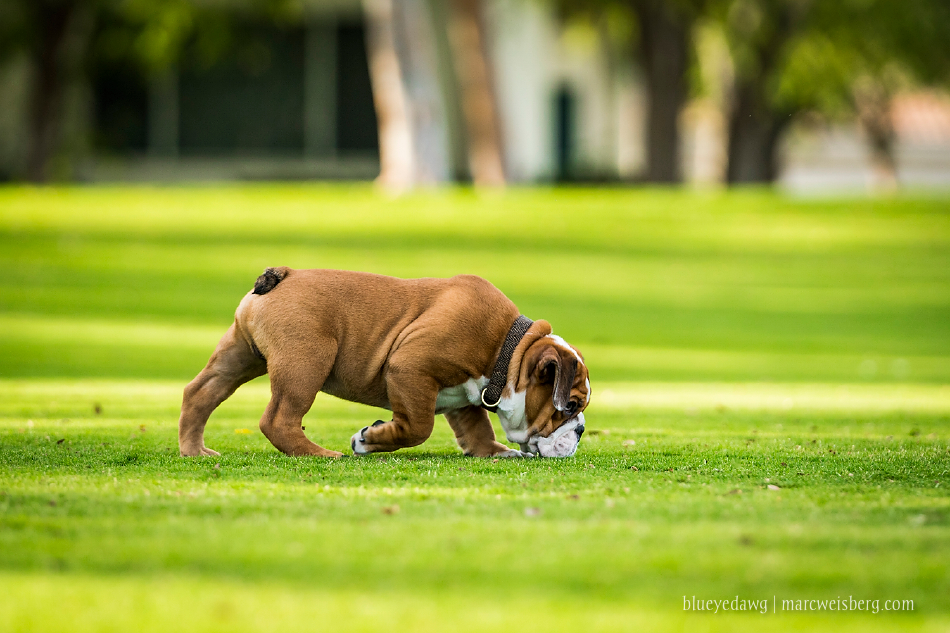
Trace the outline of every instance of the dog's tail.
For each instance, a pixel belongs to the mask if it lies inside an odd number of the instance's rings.
[[[262,295],[266,294],[272,290],[290,273],[291,269],[285,266],[279,267],[270,267],[265,270],[263,274],[258,277],[253,288],[252,294]]]

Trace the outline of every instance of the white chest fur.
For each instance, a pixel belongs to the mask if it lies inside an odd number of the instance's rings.
[[[470,379],[459,385],[442,389],[438,392],[435,413],[440,414],[450,411],[464,408],[473,405],[479,405],[481,401],[481,390],[490,382],[487,377],[483,376],[476,379]]]
[[[528,422],[525,409],[526,391],[515,392],[510,384],[504,393],[509,395],[504,395],[499,402],[497,412],[499,419],[509,442],[523,443],[527,441]]]
[[[515,393],[510,384],[505,390],[503,395],[498,404],[497,413],[502,426],[509,442],[523,443],[527,441],[528,422],[525,411],[525,391]],[[464,408],[468,406],[481,404],[481,390],[490,383],[487,377],[483,376],[476,379],[470,379],[459,385],[442,389],[438,392],[435,413],[439,414]]]

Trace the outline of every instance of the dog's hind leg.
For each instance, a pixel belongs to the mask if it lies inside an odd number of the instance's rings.
[[[312,406],[316,395],[322,387],[332,368],[336,353],[336,344],[332,341],[296,340],[291,358],[274,357],[269,360],[272,397],[260,422],[260,429],[277,449],[290,456],[302,456],[341,457],[342,453],[326,449],[309,440],[302,429],[302,419]]]
[[[242,384],[268,372],[266,363],[237,331],[233,323],[221,340],[204,369],[185,387],[179,425],[179,447],[181,456],[218,455],[218,453],[204,446],[204,429],[210,414]]]

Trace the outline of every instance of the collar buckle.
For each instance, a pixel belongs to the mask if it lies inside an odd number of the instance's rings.
[[[483,407],[488,410],[493,412],[496,410],[501,399],[500,393],[497,400],[495,403],[490,403],[486,401],[486,394],[488,390],[488,387],[485,387],[481,392],[481,402]]]

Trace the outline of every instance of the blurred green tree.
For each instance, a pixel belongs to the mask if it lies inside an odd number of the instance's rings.
[[[7,0],[0,4],[0,62],[22,53],[28,58],[33,76],[29,100],[27,175],[33,181],[47,180],[50,159],[57,147],[59,139],[59,128],[66,86],[83,71],[98,4],[97,0]]]
[[[51,177],[51,164],[60,146],[66,92],[71,85],[84,79],[93,58],[99,54],[110,56],[131,55],[150,73],[173,64],[184,40],[191,34],[196,9],[185,0],[6,0],[0,7],[0,62],[21,54],[27,58],[32,77],[29,93],[28,154],[26,161],[26,177],[33,182],[44,182]]]
[[[179,61],[186,47],[198,62],[210,65],[224,54],[234,42],[235,25],[247,17],[282,22],[300,20],[302,9],[300,3],[290,0],[247,0],[231,3],[196,3],[189,0],[4,0],[0,5],[0,63],[21,54],[27,58],[31,73],[26,177],[33,182],[46,182],[51,176],[51,166],[60,148],[65,96],[70,85],[85,81],[95,60],[126,60],[136,65],[145,76],[153,76],[165,72]]]
[[[777,142],[797,114],[805,110],[816,110],[831,116],[856,113],[867,133],[875,163],[884,171],[894,172],[893,146],[894,136],[889,110],[893,92],[912,83],[950,85],[950,5],[944,0],[843,0],[839,2],[819,2],[815,0],[712,0],[710,15],[719,20],[729,43],[735,71],[729,120],[727,182],[732,183],[771,182],[777,176]]]

